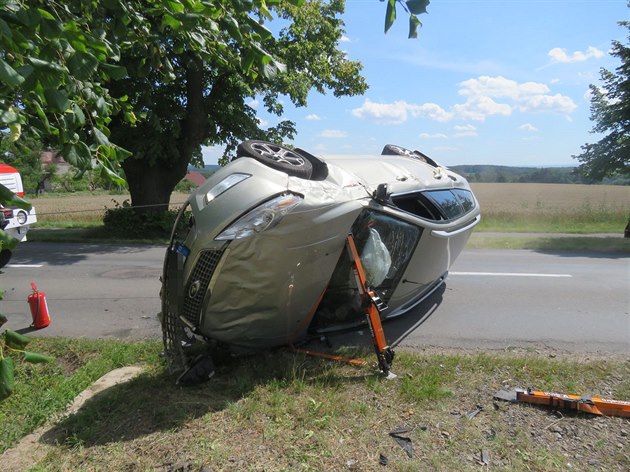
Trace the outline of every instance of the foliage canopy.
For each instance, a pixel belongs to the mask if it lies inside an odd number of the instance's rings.
[[[620,25],[628,30],[627,42],[626,46],[619,41],[613,41],[611,54],[621,59],[621,65],[612,72],[602,67],[600,73],[603,87],[591,85],[591,120],[595,122],[593,132],[606,134],[596,143],[583,145],[581,154],[574,157],[581,162],[579,169],[592,180],[598,181],[608,176],[621,175],[630,176],[630,21],[621,21]]]

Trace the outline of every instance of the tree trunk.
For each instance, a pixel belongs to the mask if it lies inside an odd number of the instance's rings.
[[[202,65],[199,59],[191,55],[186,62],[186,105],[184,113],[180,120],[181,124],[181,135],[172,137],[176,150],[164,150],[165,155],[155,156],[157,159],[137,159],[133,157],[126,159],[122,164],[130,191],[132,206],[137,208],[139,212],[160,213],[168,210],[170,196],[178,182],[185,177],[190,162],[194,153],[208,136],[208,119],[204,106],[204,89]]]
[[[162,161],[157,165],[150,166],[144,160],[129,158],[122,163],[126,176],[131,198],[131,204],[141,213],[160,213],[167,211],[171,194],[179,181],[187,174],[187,162],[176,162],[180,165],[165,165]]]

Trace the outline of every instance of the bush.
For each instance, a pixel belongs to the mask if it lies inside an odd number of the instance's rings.
[[[116,202],[116,208],[106,209],[103,220],[105,231],[108,236],[129,239],[142,239],[169,238],[178,212],[175,210],[170,210],[158,213],[154,212],[138,211],[131,206],[127,199],[121,205]]]

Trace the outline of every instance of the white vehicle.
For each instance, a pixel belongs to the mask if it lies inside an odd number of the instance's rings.
[[[0,204],[0,228],[20,242],[26,241],[26,235],[31,225],[37,222],[36,212],[34,207],[29,211],[24,210],[16,207],[5,207]],[[18,170],[11,166],[0,163],[0,183],[20,197],[24,197],[23,183]],[[0,251],[0,268],[5,266],[9,261],[12,255],[11,250],[4,248]]]

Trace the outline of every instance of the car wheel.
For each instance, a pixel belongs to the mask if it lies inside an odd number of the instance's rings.
[[[12,252],[7,249],[5,249],[0,251],[0,268],[4,267],[10,260],[12,256]]]
[[[383,149],[381,155],[400,155],[416,158],[420,157],[417,154],[410,150],[400,146],[390,144],[386,144]]]
[[[440,167],[434,160],[429,157],[418,151],[412,151],[408,149],[404,148],[400,146],[388,144],[384,146],[383,150],[381,155],[400,155],[409,157],[420,160],[434,167]]]
[[[241,143],[237,149],[237,157],[251,157],[272,168],[286,173],[289,175],[305,179],[310,179],[313,169],[311,162],[302,155],[285,146],[264,141],[256,140],[249,140]]]

